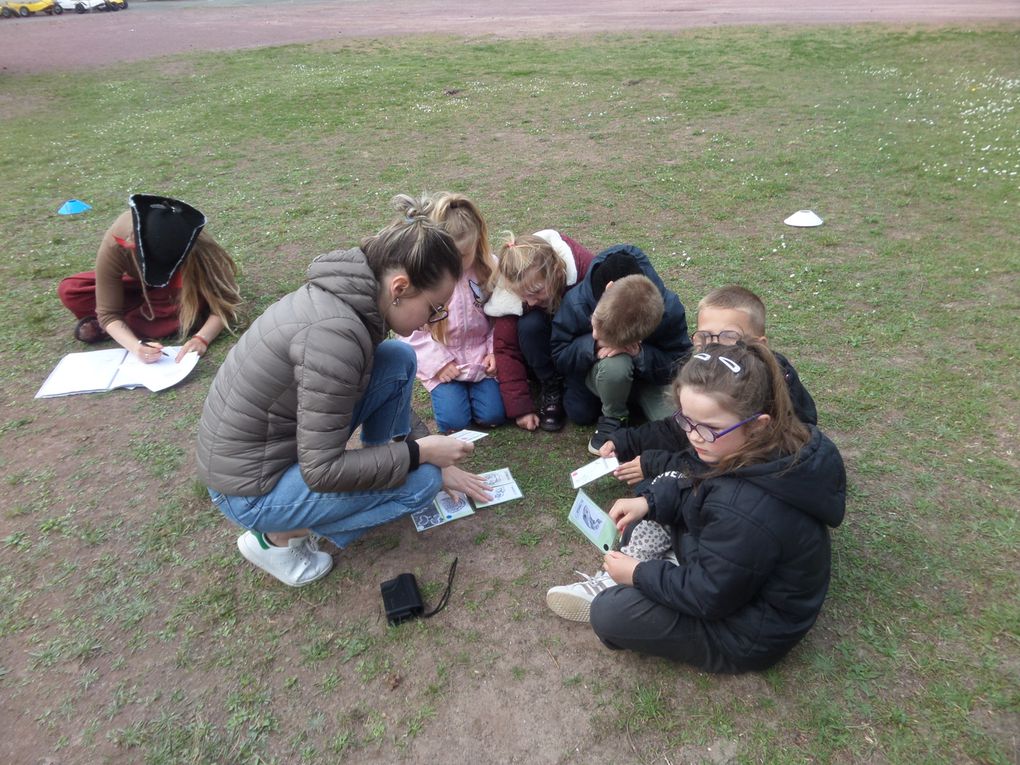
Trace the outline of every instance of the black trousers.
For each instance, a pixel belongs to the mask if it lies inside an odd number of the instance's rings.
[[[656,603],[631,586],[622,585],[609,588],[595,597],[591,605],[590,622],[595,633],[606,646],[615,650],[624,649],[689,664],[711,673],[735,673],[764,670],[779,661],[797,641],[758,645],[752,655],[736,655],[721,642],[717,630],[708,628],[710,623]]]
[[[735,671],[723,669],[712,669],[719,663],[711,644],[709,635],[702,621],[656,603],[645,596],[634,587],[624,585],[609,588],[598,595],[591,604],[590,619],[593,630],[602,642],[611,649],[624,649],[690,664],[709,671]]]

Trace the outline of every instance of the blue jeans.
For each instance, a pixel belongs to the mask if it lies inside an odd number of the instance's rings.
[[[302,477],[299,464],[294,464],[284,472],[269,493],[259,496],[224,495],[209,488],[211,499],[226,516],[242,527],[263,532],[281,532],[307,528],[330,539],[339,547],[346,547],[372,528],[424,508],[431,504],[442,485],[441,471],[433,465],[424,464],[409,473],[404,484],[395,488],[354,492],[315,492],[309,488]],[[407,435],[410,429],[411,394],[416,368],[415,354],[411,347],[398,341],[385,341],[376,348],[369,386],[353,411],[351,431],[361,425],[363,443],[367,446],[387,443],[395,437]]]
[[[498,383],[494,378],[486,378],[477,382],[464,382],[456,381],[440,384],[431,391],[432,406],[439,430],[444,433],[465,429],[473,421],[486,426],[497,426],[503,424],[506,418]]]

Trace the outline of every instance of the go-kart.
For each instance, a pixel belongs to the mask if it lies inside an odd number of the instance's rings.
[[[53,0],[8,0],[0,5],[0,14],[4,17],[10,17],[16,14],[22,17],[26,17],[40,12],[59,15],[65,9]]]
[[[100,11],[114,11],[128,8],[128,0],[56,0],[56,2],[64,10],[73,10],[77,13],[82,14],[93,10]]]

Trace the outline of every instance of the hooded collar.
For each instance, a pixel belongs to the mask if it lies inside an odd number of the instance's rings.
[[[308,267],[306,275],[309,284],[335,295],[358,315],[376,344],[385,339],[387,328],[378,306],[379,283],[360,248],[346,250],[337,250],[317,257]]]
[[[510,290],[501,275],[496,281],[492,294],[484,307],[485,314],[494,317],[510,315],[522,316],[524,311],[524,304],[520,297]],[[545,240],[552,248],[565,267],[566,271],[566,284],[568,288],[577,283],[578,272],[571,248],[557,231],[549,229],[536,232],[535,235]]]

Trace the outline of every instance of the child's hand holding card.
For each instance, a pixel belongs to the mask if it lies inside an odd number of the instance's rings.
[[[607,552],[614,548],[619,539],[619,534],[615,524],[608,514],[598,507],[583,490],[579,490],[568,516],[568,520],[590,541],[602,552]]]
[[[571,477],[573,488],[578,488],[604,475],[610,473],[618,467],[619,463],[616,457],[601,457],[571,472]]]

